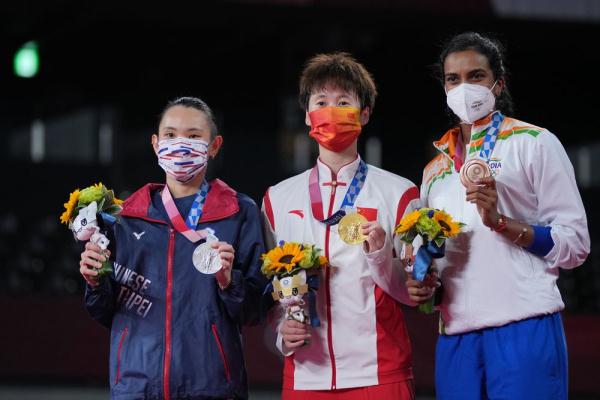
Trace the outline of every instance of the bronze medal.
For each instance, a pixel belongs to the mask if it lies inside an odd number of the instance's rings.
[[[491,171],[487,163],[480,159],[469,159],[461,168],[460,171],[460,179],[462,184],[466,187],[475,185],[478,180],[491,176]]]

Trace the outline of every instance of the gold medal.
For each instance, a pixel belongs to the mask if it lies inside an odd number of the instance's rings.
[[[479,180],[491,176],[491,172],[490,168],[487,163],[482,160],[478,159],[470,159],[463,165],[460,171],[460,179],[462,184],[466,187],[473,186]]]
[[[355,212],[345,215],[340,221],[338,225],[338,233],[341,239],[346,243],[351,245],[355,245],[363,242],[368,238],[362,234],[362,225],[368,222],[366,218],[362,215]]]

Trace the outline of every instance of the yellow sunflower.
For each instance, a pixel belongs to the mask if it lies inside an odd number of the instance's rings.
[[[122,205],[124,201],[115,197],[113,200],[113,203],[118,206],[121,206]]]
[[[289,274],[299,261],[301,261],[304,255],[300,244],[290,242],[288,243],[284,243],[283,246],[277,246],[262,256],[264,262],[264,266],[268,270],[278,273],[284,268]]]
[[[320,266],[324,266],[328,264],[328,260],[327,257],[323,256],[319,256],[319,264]]]
[[[404,233],[410,230],[417,222],[421,216],[421,212],[418,210],[416,210],[404,216],[397,227],[395,232],[398,234]]]
[[[70,196],[68,202],[63,204],[66,210],[67,211],[64,211],[60,218],[61,223],[65,224],[69,224],[73,211],[77,204],[79,199],[79,196],[80,192],[77,188],[74,192],[70,193]]]
[[[100,182],[99,183],[92,185],[95,187],[93,188],[100,189],[101,189],[105,186]]]
[[[457,222],[453,221],[451,216],[443,210],[439,210],[434,212],[433,219],[438,222],[440,226],[445,237],[450,238],[456,236],[460,231],[461,225]]]

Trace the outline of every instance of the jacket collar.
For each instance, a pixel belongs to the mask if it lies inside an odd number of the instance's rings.
[[[211,188],[207,196],[202,216],[199,222],[208,222],[223,219],[235,214],[239,211],[239,206],[237,196],[237,192],[231,188],[224,182],[218,179],[215,179],[210,182]]]
[[[457,141],[458,141],[458,136],[460,133],[460,127],[454,127],[446,132],[438,141],[433,141],[433,146],[445,156],[452,160],[455,154]]]
[[[361,159],[359,154],[352,162],[351,162],[341,167],[336,176],[331,169],[318,158],[317,161],[317,165],[319,176],[319,180],[321,185],[328,183],[333,180],[349,184],[353,178],[355,173],[358,168]]]
[[[226,218],[238,212],[239,208],[236,191],[231,188],[225,183],[218,178],[210,182],[211,188],[206,198],[202,216],[199,222],[208,222]],[[152,194],[156,191],[163,190],[164,184],[149,183],[144,186],[134,193],[124,202],[121,216],[146,219],[157,220],[153,216],[157,214],[151,210],[152,204]]]
[[[450,129],[437,141],[433,141],[433,146],[439,151],[450,159],[452,160],[455,154],[456,145],[458,136],[461,132],[459,126]],[[494,115],[500,111],[494,111],[483,118],[474,122],[471,131],[471,142],[480,139],[483,131],[490,127]]]
[[[473,127],[472,132],[474,131],[475,132],[480,131],[486,127],[487,126],[491,124],[492,119],[495,114],[500,112],[497,110],[492,112],[485,117],[478,120],[473,123]]]

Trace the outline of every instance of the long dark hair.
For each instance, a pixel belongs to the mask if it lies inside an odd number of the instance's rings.
[[[469,50],[475,51],[485,56],[494,75],[494,80],[504,80],[504,86],[496,99],[496,108],[501,111],[504,115],[512,116],[514,113],[514,104],[507,85],[508,72],[505,64],[505,49],[499,41],[493,38],[474,32],[464,32],[453,37],[444,44],[437,63],[435,66],[436,76],[444,86],[444,62],[447,56],[451,53]],[[458,118],[449,110],[453,118],[453,122],[458,122]]]

